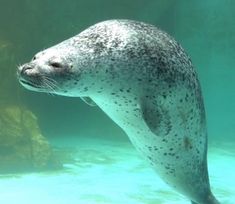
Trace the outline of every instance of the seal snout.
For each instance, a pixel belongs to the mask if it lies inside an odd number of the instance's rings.
[[[35,80],[39,77],[38,76],[35,70],[35,65],[32,63],[27,63],[21,66],[19,66],[17,74],[20,82],[22,83],[20,84],[31,86],[35,86],[35,83],[39,80]]]
[[[28,64],[30,63],[26,64],[22,66],[19,67],[18,73],[21,75],[27,75],[27,73],[28,71],[33,69],[33,68],[32,64]]]

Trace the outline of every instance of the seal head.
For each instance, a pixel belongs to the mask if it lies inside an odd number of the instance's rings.
[[[77,68],[75,73],[74,68],[74,64],[75,58],[74,60],[72,53],[73,51],[71,47],[69,54],[65,55],[68,51],[67,46],[63,46],[63,44],[57,46],[52,49],[48,49],[40,52],[34,56],[30,62],[23,65],[18,68],[18,75],[20,83],[26,88],[34,91],[43,92],[47,92],[62,95],[68,91],[71,87],[71,83],[77,84],[79,81],[81,73]]]

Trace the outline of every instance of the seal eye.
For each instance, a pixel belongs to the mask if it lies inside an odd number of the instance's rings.
[[[36,60],[36,56],[34,56],[32,60]]]
[[[57,62],[51,62],[50,65],[55,68],[59,68],[63,66],[59,63]]]

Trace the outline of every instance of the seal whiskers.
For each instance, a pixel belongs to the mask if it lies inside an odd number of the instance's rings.
[[[45,87],[49,89],[50,91],[47,93],[55,93],[58,88],[59,88],[56,81],[51,78],[47,77],[48,76],[43,75],[41,81],[42,81],[41,84],[42,84],[41,87]]]

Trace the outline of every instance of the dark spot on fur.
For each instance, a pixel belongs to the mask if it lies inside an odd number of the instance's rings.
[[[162,142],[167,142],[167,140],[166,139],[162,139]]]
[[[148,159],[152,161],[152,157],[148,156]]]
[[[191,149],[192,149],[192,145],[190,140],[186,135],[183,140],[184,147],[186,150]]]

